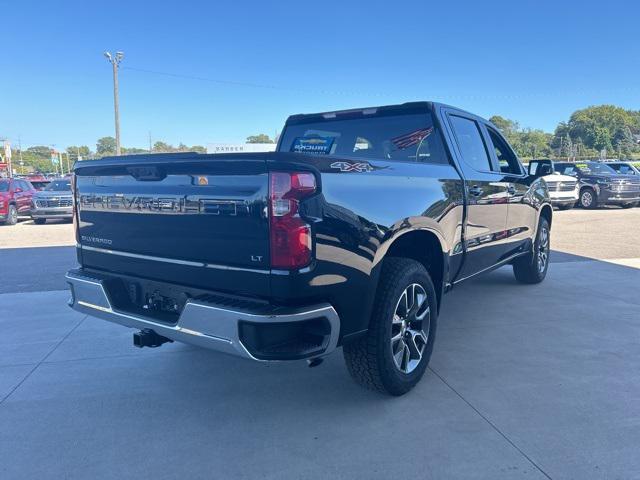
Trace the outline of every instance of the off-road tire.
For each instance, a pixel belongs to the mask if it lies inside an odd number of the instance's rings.
[[[513,270],[515,277],[519,282],[527,284],[536,284],[541,282],[545,279],[549,265],[550,243],[550,228],[548,220],[541,216],[539,220],[538,229],[532,251],[526,255],[517,258],[513,263]],[[543,268],[540,268],[540,256],[541,249],[545,249],[545,259]],[[546,240],[545,237],[545,230],[546,232]]]
[[[349,371],[353,379],[363,387],[396,396],[403,395],[412,389],[422,377],[428,365],[434,345],[437,323],[437,298],[430,275],[422,264],[412,259],[392,257],[384,261],[368,332],[365,336],[344,346],[343,353]],[[391,338],[392,323],[400,300],[407,287],[416,284],[422,287],[427,296],[429,312],[428,333],[425,332],[427,341],[418,363],[410,373],[403,373],[393,359]]]

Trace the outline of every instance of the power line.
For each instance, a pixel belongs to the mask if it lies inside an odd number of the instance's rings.
[[[290,87],[279,85],[240,81],[208,77],[204,76],[145,69],[127,66],[122,66],[121,69],[148,74],[227,85],[293,92],[298,93],[316,93],[330,95],[350,95],[383,97],[392,95],[386,92],[334,90]],[[489,94],[484,93],[476,94],[429,94],[430,97],[439,97],[453,99],[482,100],[516,100],[526,98],[553,97],[572,95],[625,93],[640,92],[640,86],[630,86],[628,87],[609,88],[600,90],[573,88],[569,90],[557,90],[545,92],[527,92],[508,94],[503,93]]]
[[[267,89],[274,90],[287,91],[301,93],[316,93],[336,95],[353,95],[362,94],[362,92],[350,91],[335,91],[320,89],[313,89],[290,87],[268,84],[212,78],[208,77],[193,75],[144,69],[126,66],[122,66],[121,69],[162,76],[207,82],[227,85]],[[367,95],[380,96],[384,94],[368,92]]]

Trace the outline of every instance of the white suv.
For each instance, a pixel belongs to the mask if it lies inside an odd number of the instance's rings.
[[[552,160],[532,160],[529,164],[528,171],[530,175],[543,178],[547,184],[550,198],[553,206],[563,210],[571,208],[575,205],[579,197],[579,184],[575,177],[560,174],[554,172]]]

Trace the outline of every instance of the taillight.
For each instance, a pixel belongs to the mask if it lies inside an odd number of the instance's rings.
[[[311,173],[305,172],[270,172],[269,212],[270,222],[270,243],[271,267],[283,269],[297,269],[307,266],[311,262],[312,250],[312,242],[311,227],[299,216],[299,205],[301,200],[313,194],[316,190],[315,176]]]
[[[77,191],[77,178],[74,172],[71,177],[72,202],[73,226],[76,238],[76,243],[80,245],[79,228],[79,224],[77,216],[78,216],[77,197],[76,195]]]

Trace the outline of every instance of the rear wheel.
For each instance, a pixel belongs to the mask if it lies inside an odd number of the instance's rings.
[[[348,370],[355,381],[366,388],[397,396],[405,394],[417,384],[424,374],[431,356],[435,339],[437,320],[437,307],[435,290],[430,277],[423,265],[414,260],[403,258],[388,258],[384,263],[369,329],[366,336],[344,346],[343,351]]]
[[[36,218],[32,221],[37,225],[42,225],[46,223],[46,219],[44,218]]]
[[[627,209],[636,206],[636,204],[634,203],[626,203],[621,205],[623,209]]]
[[[597,195],[595,191],[591,188],[587,187],[582,190],[580,194],[579,203],[582,208],[588,209],[592,209],[597,207]]]
[[[550,228],[549,223],[546,218],[540,217],[538,229],[532,252],[516,259],[513,263],[513,269],[515,277],[520,283],[533,284],[542,282],[546,276],[549,264],[550,242]]]

